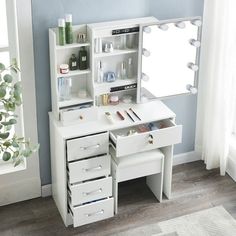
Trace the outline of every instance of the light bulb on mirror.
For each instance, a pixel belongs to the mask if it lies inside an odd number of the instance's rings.
[[[148,82],[150,79],[150,77],[144,73],[142,73],[142,75],[141,79],[146,82]]]
[[[187,90],[192,94],[197,94],[198,91],[197,88],[196,88],[192,85],[188,84],[186,87]]]
[[[150,31],[152,31],[150,27],[147,26],[143,28],[143,32],[148,33],[148,34],[152,32]]]
[[[144,48],[142,51],[143,56],[148,57],[151,55],[150,51]]]
[[[169,28],[170,27],[166,24],[160,24],[162,25],[158,25],[158,28],[164,31],[167,31]]]
[[[197,40],[193,39],[190,39],[189,42],[191,45],[197,48],[199,48],[201,46],[201,42]]]
[[[202,21],[200,19],[196,19],[196,20],[191,21],[192,24],[198,27],[202,26]]]
[[[187,67],[192,70],[196,72],[197,71],[199,70],[199,66],[191,62],[187,64]]]
[[[175,25],[177,28],[184,29],[186,26],[185,22],[178,22],[176,23],[175,24]]]

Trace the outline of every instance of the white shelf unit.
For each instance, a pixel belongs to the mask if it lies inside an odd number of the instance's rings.
[[[78,25],[73,27],[73,32],[74,40],[73,38],[74,43],[68,44],[62,46],[58,45],[58,29],[56,28],[49,29],[50,56],[51,76],[52,109],[55,116],[59,121],[60,118],[60,109],[70,108],[73,106],[78,106],[83,105],[86,103],[90,103],[92,107],[94,105],[93,92],[94,91],[91,76],[91,39],[91,35],[87,31],[87,25]],[[69,60],[72,54],[75,54],[77,58],[81,47],[85,47],[88,54],[89,68],[85,70],[79,70],[70,71],[66,74],[61,74],[59,68],[60,64],[69,64]],[[65,78],[71,78],[72,84],[71,99],[62,101],[59,96],[58,87],[58,79],[62,77]],[[87,36],[87,43],[76,43],[77,33],[85,33]],[[79,89],[83,89],[87,91],[88,96],[85,98],[79,98],[77,94]]]
[[[69,111],[74,108],[89,104],[93,107],[97,105],[100,106],[101,104],[97,102],[102,94],[117,94],[122,101],[122,95],[130,94],[134,97],[133,102],[136,102],[137,88],[137,83],[139,83],[139,73],[138,68],[140,63],[139,58],[140,31],[113,35],[112,32],[119,29],[140,28],[140,25],[144,23],[155,22],[155,18],[151,17],[146,18],[142,18],[123,21],[90,24],[86,25],[79,25],[73,26],[74,43],[61,46],[58,43],[58,28],[53,28],[49,29],[50,58],[51,74],[52,111],[57,120],[61,120],[60,111],[64,114],[67,109]],[[132,78],[122,79],[117,77],[116,81],[110,83],[106,82],[97,84],[97,66],[99,61],[102,61],[104,68],[104,74],[108,72],[113,72],[116,74],[119,67],[121,67],[121,63],[125,62],[127,66],[129,58],[132,58],[134,72]],[[78,53],[81,47],[85,47],[88,52],[89,68],[86,70],[79,70],[71,71],[67,74],[61,74],[59,68],[59,64],[68,64],[72,54],[76,54],[78,58]],[[72,94],[70,100],[62,101],[60,100],[58,92],[58,78],[72,78]],[[95,38],[102,38],[103,43],[112,42],[114,46],[114,50],[110,53],[100,52],[102,53],[95,53]],[[76,43],[77,33],[84,33],[87,35],[87,39],[86,43]],[[82,99],[77,96],[79,89],[85,89],[88,95],[86,99]],[[136,87],[125,90],[113,91],[114,88],[132,86],[132,85]],[[125,37],[127,41],[130,37],[134,39],[134,43],[129,44],[122,41],[122,37]]]

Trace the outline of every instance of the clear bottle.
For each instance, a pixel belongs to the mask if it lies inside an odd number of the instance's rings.
[[[104,73],[102,63],[102,61],[99,61],[98,64],[97,79],[97,83],[102,83],[104,79]]]
[[[133,78],[134,76],[133,69],[133,65],[132,58],[129,58],[128,60],[127,75],[128,78]]]
[[[63,19],[58,19],[58,33],[59,45],[61,46],[65,45],[66,40],[65,39],[65,20]]]
[[[71,98],[71,93],[72,83],[72,79],[70,78],[64,78],[64,100],[70,100]]]
[[[88,59],[87,52],[85,48],[86,47],[81,47],[80,51],[79,52],[79,60],[78,58],[79,64],[79,70],[84,70],[88,69]]]
[[[125,61],[124,63],[123,61],[121,64],[121,79],[125,80],[126,79],[127,79],[126,65]]]
[[[66,43],[68,44],[72,44],[73,42],[73,37],[72,22],[72,15],[70,14],[66,14],[65,19],[66,17],[65,27]]]

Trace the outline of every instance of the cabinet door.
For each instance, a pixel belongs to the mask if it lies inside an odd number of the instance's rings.
[[[199,66],[199,57],[201,41],[201,17],[196,17],[195,18],[181,19],[173,19],[147,25],[141,25],[140,30],[140,55],[139,78],[137,100],[140,102],[147,100],[172,96],[197,92],[197,82]]]

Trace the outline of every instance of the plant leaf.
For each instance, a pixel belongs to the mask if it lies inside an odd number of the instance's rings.
[[[13,125],[17,123],[17,120],[15,119],[10,119],[9,122],[12,126]]]
[[[11,83],[13,81],[13,77],[9,74],[5,74],[3,78],[6,83]]]
[[[8,161],[11,157],[11,153],[7,152],[4,152],[3,155],[2,159],[5,161]]]
[[[4,98],[6,94],[6,88],[2,87],[0,87],[0,98]]]
[[[17,165],[21,164],[22,159],[21,161],[21,159],[17,159],[17,160],[14,165],[14,167],[19,166]]]
[[[0,69],[1,71],[5,70],[5,65],[1,63],[0,64]]]
[[[7,139],[9,137],[10,133],[8,132],[6,133],[0,133],[0,138],[3,139]]]

